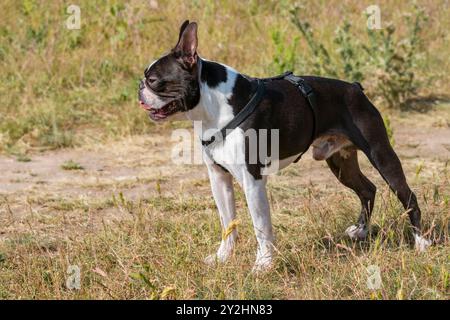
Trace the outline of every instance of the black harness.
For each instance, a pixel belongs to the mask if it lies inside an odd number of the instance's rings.
[[[255,81],[257,85],[256,91],[242,110],[226,125],[222,129],[218,131],[208,140],[201,140],[203,146],[208,146],[216,141],[225,140],[226,136],[233,130],[235,129],[251,115],[262,100],[265,92],[265,82],[269,82],[277,80],[286,80],[293,84],[302,94],[307,100],[311,108],[313,116],[313,129],[311,137],[311,143],[315,137],[317,128],[316,125],[316,99],[312,88],[307,84],[303,78],[296,76],[290,71],[288,71],[278,76],[267,78],[255,78],[251,81]],[[297,162],[303,154],[304,152],[299,155],[299,157],[293,162]]]

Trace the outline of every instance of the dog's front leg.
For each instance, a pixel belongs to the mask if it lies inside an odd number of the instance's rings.
[[[230,226],[230,224],[236,217],[234,193],[232,175],[216,164],[208,164],[208,170],[212,192],[219,212],[222,229],[222,240],[217,253],[209,256],[204,260],[207,264],[212,265],[216,262],[225,262],[231,254],[233,250],[235,241],[237,237],[237,230],[233,229],[227,236],[226,232]]]
[[[274,247],[274,239],[270,214],[270,209],[266,189],[267,176],[264,176],[260,179],[255,179],[250,173],[246,172],[244,176],[243,186],[248,206],[252,219],[258,244],[257,256],[252,272],[258,272],[266,270],[271,267]]]

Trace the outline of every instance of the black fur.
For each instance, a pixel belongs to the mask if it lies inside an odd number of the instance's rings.
[[[214,88],[218,86],[219,84],[227,81],[227,74],[226,70],[224,66],[214,62],[206,61],[202,61],[201,81],[207,83],[207,84],[210,88]]]
[[[354,144],[354,148],[363,151],[373,165],[397,195],[405,208],[410,209],[409,215],[415,232],[420,232],[420,211],[416,197],[407,184],[400,161],[391,146],[380,114],[363,92],[361,86],[356,83],[351,84],[340,80],[308,76],[304,76],[306,83],[313,88],[316,97],[317,105],[315,111],[316,116],[317,136],[330,132],[342,134]],[[279,129],[279,158],[283,159],[306,151],[311,143],[311,138],[313,115],[307,100],[292,84],[285,80],[279,80],[266,83],[266,95],[254,113],[239,126],[245,131],[249,129]],[[336,154],[327,161],[332,170],[344,184],[354,189],[360,198],[363,205],[360,218],[360,223],[367,224],[372,209],[375,190],[373,185],[359,170],[357,164],[356,153],[352,153],[352,163]],[[255,179],[261,179],[261,170],[268,159],[259,159],[257,164],[249,164],[249,145],[246,141],[246,157],[248,170]],[[242,88],[234,91],[249,89],[249,84],[241,83]],[[245,105],[244,99],[235,98],[234,102]],[[246,97],[249,92],[239,92]],[[237,105],[233,107],[238,109]]]
[[[232,95],[228,100],[228,103],[232,106],[233,110],[233,114],[235,115],[240,112],[245,105],[246,105],[253,95],[256,90],[256,83],[251,81],[242,75],[238,73],[236,80],[233,90]]]

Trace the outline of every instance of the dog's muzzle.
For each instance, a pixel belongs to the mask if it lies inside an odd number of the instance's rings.
[[[172,99],[166,102],[161,106],[157,108],[150,103],[148,101],[143,93],[146,88],[145,84],[142,80],[139,85],[138,99],[141,107],[148,112],[151,119],[155,121],[159,121],[163,120],[169,116],[174,114],[180,111],[183,111],[183,106],[180,99]]]

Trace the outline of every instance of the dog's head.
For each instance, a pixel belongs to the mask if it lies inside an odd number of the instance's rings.
[[[150,118],[155,121],[161,121],[176,113],[188,111],[196,106],[200,98],[200,90],[198,81],[197,28],[197,24],[194,22],[185,21],[180,28],[179,38],[175,47],[167,54],[153,62],[144,72],[145,77],[141,81],[139,87],[139,100],[142,107],[149,112]]]

